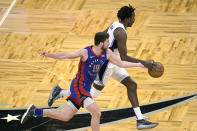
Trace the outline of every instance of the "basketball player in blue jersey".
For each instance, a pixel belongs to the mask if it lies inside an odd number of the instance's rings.
[[[107,48],[109,44],[109,35],[105,32],[98,32],[95,36],[95,45],[93,46],[89,46],[83,49],[80,49],[74,52],[70,53],[61,52],[53,53],[48,53],[45,51],[40,51],[40,54],[44,56],[53,58],[58,59],[71,59],[75,58],[80,57],[80,63],[79,61],[78,71],[75,78],[72,81],[70,87],[70,91],[71,93],[67,100],[68,101],[66,105],[63,109],[40,109],[36,108],[33,104],[30,105],[27,110],[24,114],[21,119],[21,123],[23,124],[27,121],[32,117],[37,116],[44,116],[59,120],[66,121],[70,120],[78,110],[81,107],[85,107],[91,114],[91,127],[93,131],[99,131],[100,125],[99,127],[101,113],[99,108],[97,104],[95,103],[90,94],[90,89],[93,82],[95,80],[98,73],[100,69],[105,62],[107,60],[108,60],[112,63],[123,68],[132,67],[144,67],[140,62],[138,63],[134,63],[123,61],[122,61],[112,53],[112,51]]]
[[[131,78],[125,69],[119,67],[108,61],[106,61],[101,68],[99,72],[99,77],[94,81],[94,85],[92,89],[91,90],[91,96],[94,97],[98,97],[101,91],[104,87],[109,79],[111,77],[115,79],[127,87],[127,91],[128,97],[136,115],[137,121],[137,129],[146,129],[155,127],[159,124],[157,123],[150,122],[146,120],[141,112],[139,105],[137,93],[137,85],[135,81],[131,79]],[[110,43],[109,47],[113,52],[116,56],[120,56],[121,60],[137,63],[139,62],[143,64],[146,68],[155,68],[155,66],[152,60],[146,61],[141,60],[131,57],[127,55],[127,48],[126,43],[127,39],[127,35],[126,31],[127,27],[131,27],[133,24],[135,20],[135,8],[134,8],[130,5],[128,6],[124,6],[118,11],[117,16],[119,20],[114,22],[105,30],[109,35],[109,43]],[[70,90],[68,89],[62,89],[58,86],[55,86],[52,91],[50,96],[48,101],[48,105],[51,106],[55,100],[64,96],[68,96],[70,94]]]

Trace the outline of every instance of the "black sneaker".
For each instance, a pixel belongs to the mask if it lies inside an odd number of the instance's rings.
[[[57,85],[55,85],[52,90],[49,96],[48,101],[48,106],[52,106],[52,105],[54,102],[56,100],[62,97],[59,95],[62,89]]]
[[[158,124],[159,123],[150,122],[144,119],[140,120],[137,120],[137,129],[140,130],[153,128],[157,126]]]
[[[36,108],[32,103],[28,108],[26,112],[24,114],[21,119],[21,124],[27,123],[25,122],[28,121],[32,116],[33,118],[34,112],[34,111]]]

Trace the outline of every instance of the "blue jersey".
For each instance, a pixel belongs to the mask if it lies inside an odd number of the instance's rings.
[[[100,69],[104,63],[107,59],[106,54],[106,52],[104,52],[101,54],[99,56],[94,53],[91,46],[89,46],[84,49],[87,49],[88,53],[88,58],[85,62],[81,61],[79,63],[78,69],[78,73],[76,75],[75,79],[79,79],[77,80],[84,82],[87,86],[91,86],[94,80],[95,80],[98,73]]]
[[[98,55],[95,54],[92,49],[92,46],[89,46],[85,48],[88,52],[88,59],[84,62],[80,60],[78,67],[78,71],[75,78],[73,79],[70,87],[71,95],[68,99],[69,100],[70,100],[74,103],[75,103],[76,108],[81,106],[81,103],[85,97],[83,99],[82,96],[91,97],[90,93],[90,89],[93,82],[95,80],[100,69],[107,59],[106,52],[107,51],[103,51],[102,54]],[[76,104],[77,102],[77,106]]]

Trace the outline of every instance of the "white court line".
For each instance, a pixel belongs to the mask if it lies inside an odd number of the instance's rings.
[[[17,0],[13,0],[13,1],[10,6],[7,10],[0,22],[0,27],[1,27],[8,15],[15,4]]]

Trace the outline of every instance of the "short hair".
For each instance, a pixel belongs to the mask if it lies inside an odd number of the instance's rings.
[[[100,42],[104,42],[105,40],[109,38],[109,34],[105,32],[100,32],[96,33],[94,38],[95,44],[95,45],[99,45]]]
[[[117,14],[118,19],[122,20],[123,21],[127,18],[132,17],[130,16],[134,15],[135,8],[133,7],[129,4],[129,6],[125,6],[121,7]]]

